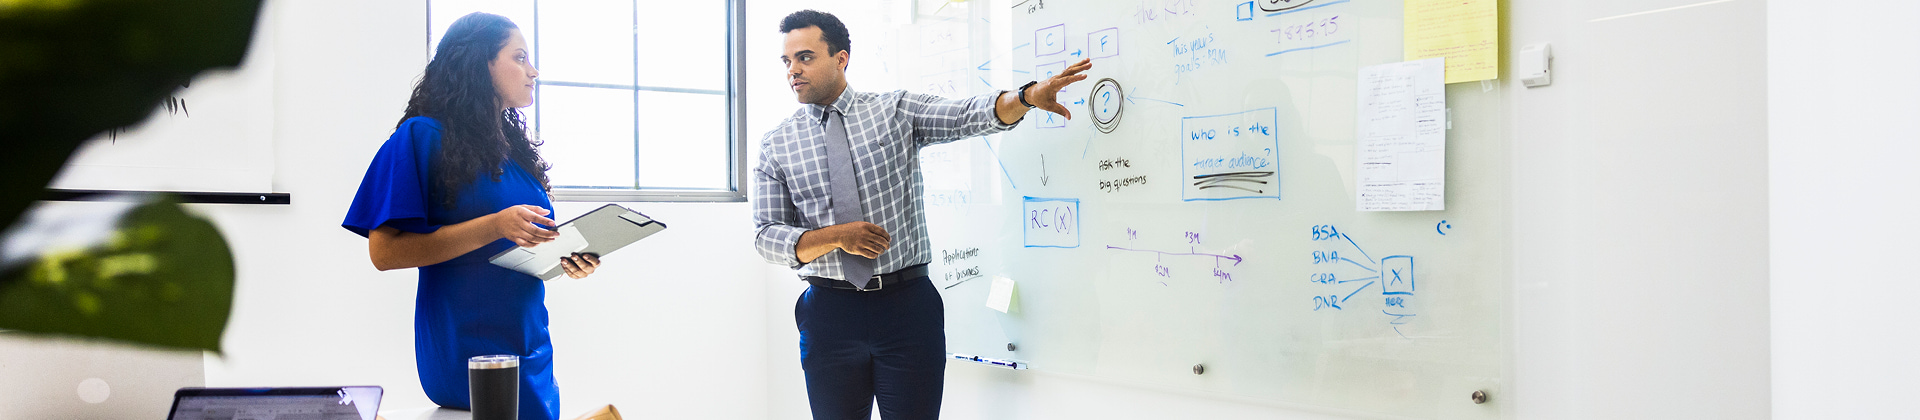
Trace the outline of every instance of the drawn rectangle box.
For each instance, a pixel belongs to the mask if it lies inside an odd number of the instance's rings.
[[[1281,190],[1279,172],[1277,112],[1275,108],[1263,108],[1236,113],[1182,118],[1180,137],[1183,176],[1181,180],[1182,199],[1186,201],[1213,201],[1258,198],[1281,199]]]
[[[1063,61],[1037,65],[1034,72],[1036,76],[1035,80],[1043,80],[1063,72],[1067,67],[1067,62]],[[1044,111],[1039,111],[1039,117],[1036,122],[1039,128],[1062,128],[1066,126],[1067,120],[1064,116],[1050,112]]]
[[[1400,255],[1385,257],[1380,260],[1380,281],[1382,285],[1384,295],[1412,295],[1416,288],[1414,272],[1414,262],[1411,256]]]
[[[1078,199],[1056,198],[1024,197],[1022,219],[1023,226],[1023,241],[1025,247],[1076,248],[1080,245],[1080,211]]]
[[[1058,54],[1066,51],[1066,29],[1064,23],[1039,29],[1035,31],[1033,46],[1036,57]]]
[[[1087,43],[1088,59],[1096,59],[1117,56],[1119,53],[1119,37],[1117,28],[1108,28],[1102,30],[1093,32],[1088,34]]]

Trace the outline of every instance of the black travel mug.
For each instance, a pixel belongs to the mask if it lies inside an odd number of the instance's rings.
[[[517,420],[518,411],[519,373],[519,357],[515,355],[489,355],[469,358],[469,383],[471,415],[473,420]]]

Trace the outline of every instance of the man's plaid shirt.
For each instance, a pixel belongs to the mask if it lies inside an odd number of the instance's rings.
[[[815,276],[845,280],[840,260],[851,256],[838,249],[804,265],[797,259],[795,246],[803,232],[834,224],[825,145],[825,112],[831,108],[843,113],[866,220],[885,229],[891,237],[890,248],[879,257],[874,274],[883,274],[932,261],[922,203],[923,189],[917,154],[921,147],[1010,130],[1015,124],[1002,124],[994,111],[999,92],[957,100],[900,91],[881,93],[858,92],[847,88],[831,106],[806,105],[763,137],[759,164],[753,174],[751,197],[757,229],[755,246],[766,261],[795,268],[800,276]]]

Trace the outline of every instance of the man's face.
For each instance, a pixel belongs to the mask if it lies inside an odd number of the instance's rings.
[[[781,59],[786,66],[786,77],[799,102],[820,105],[829,105],[845,89],[844,71],[849,61],[849,51],[842,51],[831,55],[827,54],[828,47],[819,28],[810,26],[789,31],[786,36]]]

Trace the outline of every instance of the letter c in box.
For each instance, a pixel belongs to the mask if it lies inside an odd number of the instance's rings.
[[[1066,51],[1067,42],[1066,37],[1066,29],[1063,23],[1035,30],[1033,46],[1036,57],[1045,56],[1061,53]]]
[[[1080,244],[1080,212],[1079,199],[1024,197],[1022,218],[1024,247],[1077,248]]]

